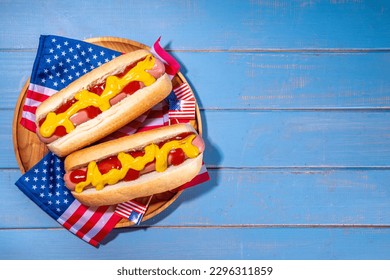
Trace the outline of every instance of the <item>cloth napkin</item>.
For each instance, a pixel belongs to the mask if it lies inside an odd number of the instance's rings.
[[[63,180],[64,170],[63,159],[48,151],[43,159],[19,178],[15,184],[24,193],[44,211],[65,228],[80,238],[92,245],[97,247],[121,219],[125,218],[136,224],[140,223],[148,206],[133,200],[116,205],[97,207],[90,207],[83,205],[75,199],[65,185]],[[39,44],[33,68],[21,119],[21,125],[35,133],[36,129],[35,120],[35,112],[40,103],[78,78],[99,66],[122,54],[117,51],[74,39],[53,35],[42,35],[39,40]],[[144,114],[101,141],[114,139],[135,133],[179,122],[188,122],[195,119],[195,99],[189,84],[185,83],[173,89],[167,99],[160,103]],[[180,69],[179,63],[161,47],[159,38],[153,45],[150,51],[165,64],[167,73],[172,79]],[[181,190],[186,188],[193,187],[210,179],[204,163],[201,171],[192,181],[180,187]]]

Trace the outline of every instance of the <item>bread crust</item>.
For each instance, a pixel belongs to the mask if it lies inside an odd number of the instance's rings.
[[[127,201],[138,197],[142,197],[151,195],[174,189],[192,180],[199,172],[201,168],[203,160],[203,152],[195,158],[186,160],[181,164],[177,166],[170,166],[163,172],[153,172],[144,174],[136,180],[128,182],[123,181],[116,184],[107,186],[102,190],[97,191],[93,188],[86,189],[79,193],[72,191],[73,196],[86,206],[91,206],[112,205]],[[68,172],[82,167],[86,167],[90,161],[97,161],[117,154],[122,151],[134,151],[142,149],[150,143],[156,143],[170,139],[182,133],[189,132],[197,134],[194,128],[188,124],[177,124],[143,132],[103,143],[77,151],[69,155],[65,160],[65,171]]]
[[[62,158],[74,151],[92,144],[117,130],[147,111],[168,96],[172,89],[172,84],[168,75],[164,74],[151,85],[143,88],[128,96],[94,118],[77,126],[74,130],[47,145],[47,148]],[[122,71],[130,64],[144,57],[150,53],[145,50],[140,50],[131,53],[125,54],[93,70],[74,82],[64,89],[43,102],[38,108],[36,114],[37,118],[36,123],[50,112],[55,110],[68,100],[72,99],[76,93],[90,85],[97,84],[104,80],[110,75],[114,75]]]

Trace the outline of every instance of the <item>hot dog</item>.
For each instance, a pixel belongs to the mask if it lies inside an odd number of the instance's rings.
[[[41,141],[46,144],[49,149],[60,157],[65,156],[74,151],[91,144],[115,131],[147,111],[166,97],[172,91],[172,83],[165,71],[164,64],[146,50],[139,50],[130,53],[124,54],[87,73],[41,103],[36,112],[37,134]]]
[[[75,198],[83,204],[90,206],[112,205],[140,197],[152,195],[174,189],[192,180],[200,171],[203,159],[204,143],[201,137],[190,124],[177,124],[143,132],[109,141],[77,151],[66,157],[65,162],[65,169],[64,182]]]

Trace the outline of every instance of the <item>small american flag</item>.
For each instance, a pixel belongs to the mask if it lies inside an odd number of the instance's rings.
[[[129,201],[124,203],[118,204],[117,208],[116,208],[115,212],[124,218],[127,219],[135,224],[139,224],[141,221],[144,214],[145,214],[150,201],[151,201],[151,196],[147,204],[148,205],[144,205],[135,201]]]
[[[169,118],[172,119],[184,119],[188,120],[195,119],[195,111],[196,101],[188,100],[179,100],[171,106],[170,107],[169,114]]]
[[[188,84],[184,83],[178,87],[174,88],[168,97],[169,107],[169,119],[187,120],[191,120],[195,119],[195,115],[196,101],[192,92]]]
[[[175,94],[177,99],[182,100],[195,100],[194,95],[191,89],[188,84],[189,83],[184,83],[173,89],[174,93]]]

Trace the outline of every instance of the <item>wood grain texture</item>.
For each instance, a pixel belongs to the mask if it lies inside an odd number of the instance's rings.
[[[204,121],[206,143],[209,151],[205,154],[205,160],[211,166],[242,168],[265,167],[358,167],[377,167],[388,166],[389,160],[389,134],[388,111],[315,111],[215,111],[206,111]],[[229,139],[229,143],[222,140]]]
[[[53,1],[30,1],[31,6],[25,5],[24,0],[2,2],[1,9],[4,16],[0,17],[0,25],[4,27],[0,39],[0,48],[36,48],[36,38],[41,34],[55,34],[82,39],[109,35],[128,38],[141,42],[152,42],[161,35],[172,43],[170,47],[177,50],[189,50],[272,49],[367,48],[390,48],[390,38],[389,1],[310,1],[304,0],[294,1],[280,0],[272,1],[268,0],[242,1],[238,4],[235,0],[223,1],[183,1],[179,0],[164,2],[155,0],[144,3],[136,1],[112,1],[109,5],[104,1],[95,1],[90,5],[87,1],[82,3]],[[85,16],[93,14],[97,20],[86,20]],[[34,13],[29,12],[33,6]]]
[[[255,109],[259,110],[270,109],[345,109],[390,108],[390,78],[390,53],[386,52],[364,53],[312,53],[308,52],[300,53],[264,53],[242,52],[171,52],[182,63],[183,73],[189,81],[199,100],[200,109]],[[0,71],[5,73],[4,78],[0,80],[0,89],[4,94],[4,100],[0,105],[1,109],[13,109],[24,84],[29,77],[36,51],[20,52],[0,52]],[[213,70],[211,76],[208,71],[204,71],[205,67]]]
[[[390,218],[388,214],[390,210],[389,198],[390,190],[387,186],[387,182],[390,170],[334,170],[330,169],[308,170],[210,170],[211,180],[197,187],[184,191],[180,196],[166,211],[143,223],[139,227],[214,227],[238,227],[309,226],[390,227]],[[25,196],[13,185],[20,175],[19,170],[1,170],[0,175],[0,181],[4,183],[3,194],[4,200],[0,205],[0,228],[8,229],[39,228],[60,228],[60,226]]]
[[[0,181],[3,189],[0,204],[0,259],[389,259],[390,199],[390,130],[390,2],[379,0],[324,1],[287,1],[283,0],[229,1],[111,1],[109,6],[105,1],[70,3],[58,1],[31,1],[34,13],[23,0],[0,2],[0,65],[2,102],[0,106]],[[198,99],[203,123],[203,133],[206,143],[205,162],[212,178],[208,183],[185,191],[167,210],[137,227],[126,229],[116,229],[99,249],[93,248],[62,228],[21,193],[14,184],[20,175],[12,144],[12,121],[17,98],[30,73],[40,34],[54,34],[80,39],[103,36],[115,36],[131,39],[149,45],[162,35],[162,44],[182,63],[181,71],[192,86]],[[94,14],[99,20],[85,20],[85,14]]]
[[[390,160],[390,112],[386,111],[264,111],[251,111],[209,110],[201,112],[203,123],[205,140],[207,148],[204,158],[207,166],[214,167],[252,168],[258,167],[388,167]],[[12,138],[10,134],[1,135],[4,144],[0,146],[0,168],[18,168],[13,150]],[[11,131],[12,123],[12,116],[6,115],[0,121],[0,127],[5,130]]]
[[[306,260],[311,259],[346,259],[350,260],[359,259],[387,259],[389,248],[388,242],[389,229],[374,229],[370,228],[358,229],[328,228],[277,228],[178,228],[116,229],[107,239],[108,244],[104,244],[98,249],[90,246],[65,230],[61,229],[49,230],[43,229],[29,230],[0,230],[1,250],[1,259],[103,259],[130,260],[134,259],[149,260],[159,259],[168,260],[184,260],[199,259],[203,260],[218,259],[279,259],[283,260],[296,259]],[[19,242],[21,239],[28,242]]]

